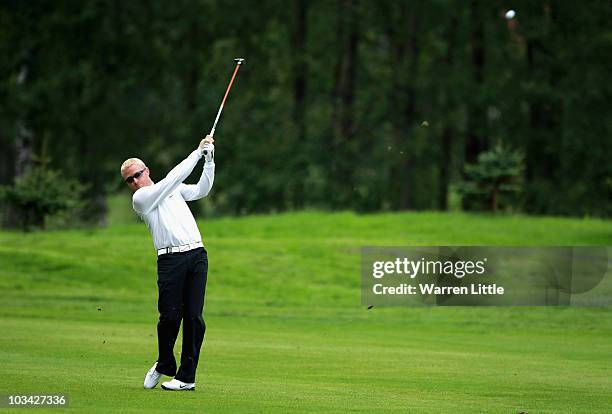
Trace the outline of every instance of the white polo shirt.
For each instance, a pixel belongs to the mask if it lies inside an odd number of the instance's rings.
[[[203,198],[208,194],[213,185],[215,169],[214,162],[205,163],[202,174],[197,184],[188,185],[182,183],[190,174],[202,156],[201,149],[196,149],[184,160],[169,172],[165,178],[155,184],[138,189],[133,195],[133,207],[136,212],[146,223],[150,230],[153,240],[156,249],[183,245],[196,242],[201,242],[201,236],[195,220],[186,202]]]

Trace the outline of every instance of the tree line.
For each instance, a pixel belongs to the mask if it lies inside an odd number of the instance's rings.
[[[215,136],[218,168],[214,193],[207,205],[214,214],[238,214],[312,208],[382,211],[425,209],[473,208],[473,203],[455,201],[479,156],[503,147],[521,155],[521,187],[512,209],[535,214],[611,216],[612,208],[612,123],[609,114],[612,85],[608,80],[612,67],[612,2],[594,0],[581,5],[567,0],[535,2],[525,0],[512,2],[518,13],[513,20],[504,19],[504,2],[477,0],[463,1],[267,0],[256,3],[241,1],[129,1],[93,0],[85,2],[67,1],[0,1],[0,177],[0,184],[10,185],[42,156],[50,167],[85,185],[86,217],[97,222],[105,215],[105,197],[123,188],[118,168],[125,158],[137,156],[145,160],[157,180],[187,154],[209,130],[233,69],[233,57],[247,58],[226,105]]]

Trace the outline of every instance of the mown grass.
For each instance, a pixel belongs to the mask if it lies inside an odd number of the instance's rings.
[[[367,245],[612,245],[611,221],[433,213],[362,214],[307,212],[301,213],[204,220],[199,223],[209,253],[210,267],[205,314],[208,328],[195,393],[177,394],[142,389],[142,377],[156,357],[156,293],[155,256],[148,231],[143,224],[115,225],[106,229],[23,234],[0,232],[0,330],[0,393],[68,393],[72,412],[339,412],[512,413],[607,412],[612,404],[609,368],[612,357],[612,312],[605,308],[381,308],[368,310],[360,305],[360,246]]]

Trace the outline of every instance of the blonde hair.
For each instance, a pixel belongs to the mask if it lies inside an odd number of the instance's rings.
[[[129,158],[122,163],[120,171],[121,171],[121,175],[123,176],[126,169],[132,165],[136,164],[142,166],[142,167],[146,167],[146,166],[143,161],[138,158]]]

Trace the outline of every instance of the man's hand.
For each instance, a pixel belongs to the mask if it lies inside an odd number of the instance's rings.
[[[202,152],[204,156],[205,160],[206,163],[210,162],[214,162],[214,145],[212,144],[206,143],[202,148]]]
[[[199,148],[202,149],[204,148],[204,145],[208,144],[212,144],[214,143],[214,139],[213,136],[209,135],[208,135],[203,139],[202,139],[199,145]]]
[[[207,135],[204,139],[201,140],[199,147],[201,151],[205,158],[205,162],[214,162],[214,139],[211,135]]]

